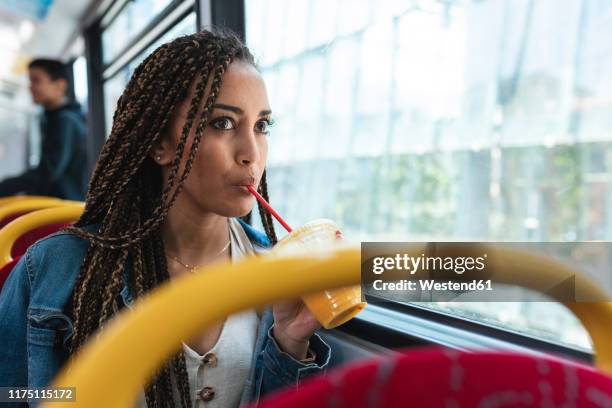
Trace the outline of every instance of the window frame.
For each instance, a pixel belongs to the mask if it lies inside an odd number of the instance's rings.
[[[135,38],[128,42],[118,53],[118,56],[103,65],[102,74],[102,79],[104,82],[112,77],[126,66],[143,51],[172,28],[184,18],[191,13],[196,11],[196,3],[192,0],[174,0],[148,23]],[[101,29],[100,36],[101,37],[104,30]],[[194,27],[194,32],[197,28],[198,27]]]
[[[503,350],[512,352],[535,353],[546,353],[559,355],[590,364],[594,363],[594,354],[584,350],[484,323],[464,318],[460,316],[441,312],[416,305],[390,301],[376,296],[366,295],[366,300],[369,304],[362,313],[335,330],[390,348],[434,344],[460,350]]]
[[[89,135],[88,139],[89,171],[93,170],[95,163],[110,130],[106,128],[105,117],[105,104],[104,85],[107,80],[126,66],[144,50],[169,31],[184,18],[191,13],[196,13],[196,26],[194,32],[210,19],[210,13],[206,9],[209,5],[207,0],[174,0],[148,23],[135,38],[126,44],[114,59],[104,64],[103,58],[102,33],[114,20],[128,4],[130,0],[112,0],[103,3],[92,18],[87,20],[83,33],[85,44],[85,54],[87,62],[88,86],[88,119]]]

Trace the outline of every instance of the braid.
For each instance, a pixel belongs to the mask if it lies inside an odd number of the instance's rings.
[[[258,208],[262,223],[265,232],[272,245],[275,245],[278,241],[274,228],[273,221],[272,217],[268,211],[258,202]],[[264,170],[260,184],[258,189],[263,198],[269,203],[270,202],[267,187],[266,171]]]
[[[160,227],[181,191],[190,172],[209,116],[220,91],[224,74],[233,61],[239,60],[255,65],[251,52],[233,35],[204,31],[197,34],[181,37],[158,48],[138,66],[118,101],[110,135],[102,150],[89,185],[85,210],[78,222],[68,231],[89,241],[90,245],[84,257],[73,289],[71,313],[74,323],[69,352],[74,355],[92,335],[114,315],[124,280],[127,263],[131,266],[127,282],[131,294],[138,298],[169,279],[168,268]],[[145,390],[146,404],[150,407],[175,407],[173,387],[176,383],[181,408],[191,408],[191,398],[184,354],[180,352],[171,358],[157,371]],[[193,86],[193,95],[164,188],[161,169],[148,155],[161,138],[178,106],[187,98]],[[269,218],[264,224],[268,235],[274,231]],[[193,126],[196,132],[187,150],[187,141]],[[212,86],[207,95],[205,91],[208,83]],[[198,118],[198,110],[203,101],[202,112]],[[265,180],[263,190],[267,200]]]
[[[125,160],[116,160],[126,157],[124,153],[130,148],[138,136],[143,137],[143,135],[129,134],[138,128],[133,129],[127,126],[140,116],[142,111],[141,107],[147,104],[146,96],[152,93],[153,88],[147,88],[146,92],[141,92],[140,82],[137,75],[141,70],[137,69],[123,94],[119,99],[118,106],[114,116],[114,122],[110,137],[102,152],[91,181],[87,201],[92,207],[98,203],[107,190],[104,182],[100,179],[114,180],[114,176],[120,169],[125,172]],[[158,116],[153,110],[149,111],[145,118],[152,123],[151,129],[160,129],[167,121],[169,117],[168,112],[172,110],[178,101],[180,87],[170,89],[161,107],[169,107]],[[182,71],[182,75],[177,75],[176,71],[182,64],[174,64],[171,69],[162,70],[159,76],[168,76],[171,80],[184,82],[190,80],[196,67],[195,65],[189,69]],[[142,94],[140,100],[133,100],[129,97],[138,91]],[[151,135],[153,139],[150,143],[154,143],[159,135],[159,131]],[[121,138],[113,137],[113,135],[126,133],[126,137]],[[126,174],[123,178],[122,185],[131,178]],[[142,64],[146,65],[146,61],[150,61],[150,57]],[[146,144],[142,142],[141,146],[145,148]],[[145,157],[142,155],[127,157]],[[99,217],[101,214],[91,214]],[[139,123],[143,123],[144,116]],[[123,115],[118,114],[123,111]],[[114,161],[110,162],[112,157]]]
[[[186,361],[183,353],[179,353],[173,358],[172,363],[173,367],[176,374],[176,378],[187,378]],[[181,406],[184,408],[191,408],[190,393],[189,384],[186,382],[179,382],[178,387],[179,393],[181,397]]]

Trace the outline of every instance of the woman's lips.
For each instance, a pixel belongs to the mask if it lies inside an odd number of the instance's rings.
[[[255,178],[252,176],[249,176],[238,179],[232,182],[233,187],[237,189],[240,193],[245,195],[246,196],[251,196],[251,194],[248,189],[249,188],[246,187],[255,185]]]
[[[235,187],[240,191],[246,195],[251,196],[251,194],[248,189],[248,185],[236,185]]]

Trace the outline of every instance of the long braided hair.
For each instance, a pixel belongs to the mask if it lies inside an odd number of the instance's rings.
[[[181,37],[159,47],[138,66],[118,101],[110,135],[102,150],[90,182],[84,214],[69,231],[88,240],[90,245],[82,263],[72,296],[73,333],[70,346],[71,355],[79,350],[89,337],[117,312],[117,302],[122,288],[125,264],[130,261],[128,284],[130,291],[137,298],[169,279],[166,257],[160,227],[180,192],[192,166],[205,126],[221,87],[224,72],[233,61],[243,61],[255,66],[254,58],[246,46],[234,34],[214,30]],[[176,382],[182,408],[192,407],[184,354],[180,352],[162,366],[145,391],[147,407],[174,407],[172,377]],[[149,152],[162,135],[178,105],[187,98],[194,83],[195,89],[165,187],[163,183],[161,169],[149,156]],[[277,241],[271,216],[258,204],[265,232],[273,245]],[[260,193],[268,200],[265,170],[259,188]],[[189,132],[195,125],[196,131],[189,151],[185,153]],[[202,100],[204,104],[198,123],[194,123]],[[82,227],[96,225],[96,233]],[[206,84],[212,83],[209,93],[205,95]]]

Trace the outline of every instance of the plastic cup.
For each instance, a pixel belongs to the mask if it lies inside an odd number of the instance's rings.
[[[325,329],[335,328],[356,316],[367,304],[361,300],[361,287],[357,285],[309,294],[302,297],[305,304]],[[326,219],[316,219],[294,230],[275,245],[271,252],[272,255],[284,255],[322,248],[327,248],[331,245],[337,245],[342,236],[338,227],[333,221]]]

